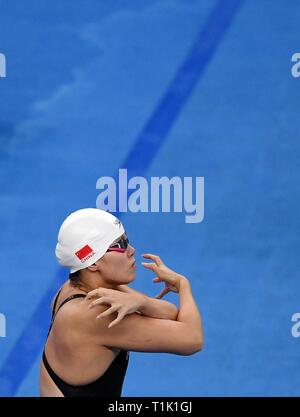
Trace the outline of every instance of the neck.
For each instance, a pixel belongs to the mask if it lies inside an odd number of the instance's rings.
[[[76,285],[79,289],[87,293],[99,287],[111,289],[117,289],[118,287],[117,283],[103,281],[104,280],[99,273],[82,273]]]

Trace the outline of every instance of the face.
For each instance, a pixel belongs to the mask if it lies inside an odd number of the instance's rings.
[[[135,250],[128,242],[126,234],[123,234],[120,238],[116,239],[110,246],[107,252],[101,259],[96,262],[97,267],[102,276],[105,281],[114,285],[118,285],[127,284],[131,282],[135,279],[136,271],[135,259],[134,256]]]

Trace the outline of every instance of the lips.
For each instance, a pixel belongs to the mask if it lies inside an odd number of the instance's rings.
[[[130,268],[134,268],[136,265],[136,261],[134,261],[131,266]]]

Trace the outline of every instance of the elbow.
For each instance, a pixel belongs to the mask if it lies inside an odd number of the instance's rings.
[[[202,351],[204,346],[204,340],[205,339],[201,338],[196,342],[194,349],[195,349],[194,353],[196,353]]]
[[[202,350],[204,346],[204,342],[203,338],[201,338],[195,341],[194,341],[188,345],[181,351],[181,355],[184,356],[189,356],[199,352],[202,351]]]

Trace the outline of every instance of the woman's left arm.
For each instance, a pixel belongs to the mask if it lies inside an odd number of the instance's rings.
[[[137,312],[145,316],[162,319],[175,320],[177,319],[178,311],[177,306],[167,301],[155,298],[148,297],[148,296],[131,288],[126,285],[119,285],[118,287],[120,291],[131,294],[135,294],[141,296],[141,304]]]

